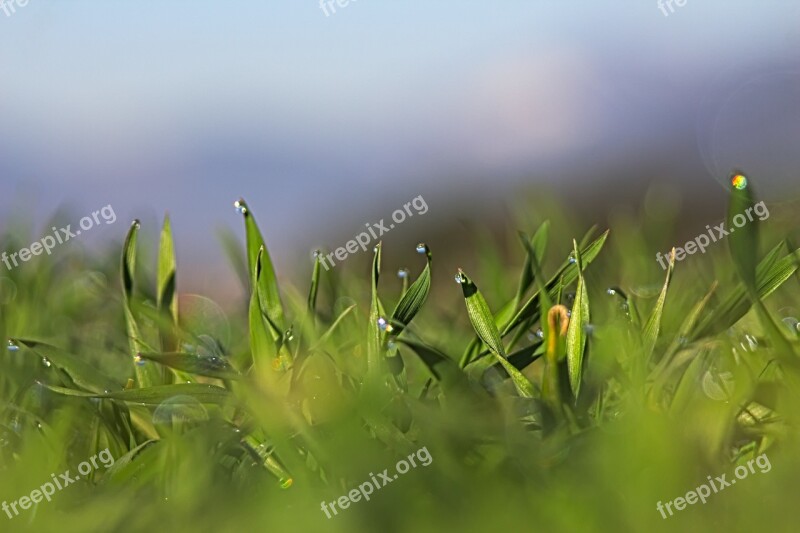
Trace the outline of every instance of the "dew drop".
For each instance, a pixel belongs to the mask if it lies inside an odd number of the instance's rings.
[[[797,334],[800,329],[800,322],[797,318],[789,316],[782,319],[783,323],[789,328],[792,333]]]
[[[612,288],[608,288],[606,291],[607,294],[610,295],[616,295],[616,290]]]
[[[13,340],[8,340],[8,345],[7,347],[8,351],[17,351],[19,350],[19,346],[12,341]]]
[[[285,341],[291,341],[294,339],[293,330],[294,329],[288,329],[284,334]]]
[[[577,261],[575,257],[571,254],[570,255],[568,260],[570,264],[575,264]]]
[[[748,183],[747,177],[740,173],[735,173],[731,178],[731,183],[736,189],[741,190],[746,188]]]
[[[538,328],[536,332],[536,336],[541,339],[545,338],[544,337],[544,333],[542,329],[543,328]]]
[[[405,268],[402,268],[398,270],[397,275],[400,279],[404,279],[408,277],[409,275],[409,270]]]
[[[312,254],[313,258],[319,258],[322,254],[321,250],[317,249],[315,250],[314,250]]]
[[[48,358],[44,357],[43,356],[42,361],[43,365],[49,368],[50,366],[51,368],[52,364]]]
[[[234,202],[234,206],[239,213],[243,215],[247,215],[248,211],[247,205],[243,199],[240,199]]]
[[[427,249],[427,245],[424,243],[419,243],[416,247],[416,251],[421,254],[426,253]]]
[[[146,363],[146,359],[142,358],[140,354],[136,354],[133,359],[134,359],[134,363],[138,366],[144,366]]]
[[[464,275],[460,270],[455,276],[455,279],[456,283],[461,284],[465,283],[466,279]]]
[[[387,328],[387,322],[384,317],[380,317],[377,321],[377,323],[379,327],[384,332]]]
[[[134,219],[131,225],[137,229],[138,229],[141,227],[141,223],[139,219]]]
[[[291,478],[283,478],[279,480],[280,484],[281,489],[289,489],[293,484],[293,479]]]

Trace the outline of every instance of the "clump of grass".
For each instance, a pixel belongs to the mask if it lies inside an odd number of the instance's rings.
[[[242,199],[235,203],[245,222],[246,250],[233,263],[246,263],[249,299],[231,322],[231,340],[215,338],[213,325],[184,320],[178,301],[178,271],[169,219],[161,228],[154,284],[142,278],[137,261],[139,222],[130,226],[118,262],[64,263],[9,275],[16,292],[13,300],[0,299],[0,335],[10,342],[2,356],[0,442],[5,479],[1,497],[14,501],[50,476],[108,448],[116,459],[114,466],[11,522],[37,531],[103,529],[137,531],[154,526],[208,530],[261,525],[285,530],[466,529],[538,527],[548,530],[642,529],[664,527],[654,504],[685,492],[709,475],[766,451],[778,453],[797,439],[798,340],[763,302],[796,274],[799,254],[782,241],[758,259],[759,228],[752,223],[729,237],[731,271],[709,270],[701,257],[695,258],[697,276],[681,277],[673,259],[655,291],[625,286],[625,265],[604,256],[613,233],[588,230],[561,259],[547,253],[555,225],[545,222],[520,237],[523,265],[506,267],[517,279],[515,291],[493,310],[480,290],[481,278],[453,268],[461,293],[431,304],[435,253],[421,242],[419,275],[392,288],[382,278],[382,244],[375,247],[369,279],[334,282],[324,277],[316,256],[307,293],[281,286],[253,211]],[[759,490],[774,493],[762,509],[786,500],[777,488],[790,483],[790,459],[774,460],[773,487],[759,481],[670,520],[698,527],[763,523],[760,512],[748,510]],[[414,471],[376,496],[329,520],[319,510],[321,500],[330,501],[424,445],[434,458],[430,468]],[[752,187],[730,190],[732,215],[754,203]],[[355,282],[369,287],[369,302],[336,305]],[[632,264],[646,264],[634,245],[614,244]]]

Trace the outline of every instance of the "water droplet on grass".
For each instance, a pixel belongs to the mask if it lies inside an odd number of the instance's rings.
[[[291,478],[283,478],[279,481],[282,489],[286,489],[290,488],[293,484],[293,479]]]
[[[247,215],[248,211],[248,207],[243,199],[240,199],[234,202],[234,206],[239,213],[243,215]]]
[[[400,279],[404,279],[408,277],[409,273],[409,270],[405,268],[402,268],[398,270],[397,275]]]
[[[52,364],[46,357],[43,357],[42,360],[43,365],[49,368],[50,366],[51,368]]]
[[[747,177],[740,173],[735,173],[731,178],[731,184],[737,189],[741,190],[746,188],[748,183]]]
[[[8,340],[8,345],[7,347],[8,351],[17,351],[19,350],[19,346],[11,340]]]
[[[421,254],[426,253],[427,249],[427,245],[424,243],[419,243],[416,247],[416,251]]]

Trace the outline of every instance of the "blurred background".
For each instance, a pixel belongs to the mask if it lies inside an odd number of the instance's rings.
[[[786,188],[797,181],[800,162],[800,5],[789,1],[688,0],[687,5],[660,8],[657,0],[616,2],[510,1],[500,3],[361,0],[323,10],[317,0],[122,2],[32,0],[0,20],[0,225],[22,217],[34,221],[33,238],[47,233],[53,211],[68,208],[72,222],[110,203],[120,219],[80,237],[89,248],[120,239],[135,216],[153,236],[165,211],[173,216],[182,291],[199,292],[217,299],[240,296],[239,283],[221,251],[216,231],[222,226],[243,234],[233,201],[244,196],[256,214],[281,276],[307,275],[293,266],[317,247],[332,250],[420,194],[430,208],[386,236],[387,249],[400,249],[422,240],[459,247],[463,224],[493,224],[506,219],[513,198],[551,194],[566,199],[574,216],[597,222],[610,214],[638,206],[649,190],[651,203],[668,205],[693,235],[722,217],[725,194],[721,185],[733,167],[743,168],[758,184],[760,196],[771,205],[787,201]],[[354,268],[368,257],[350,258],[345,268]]]

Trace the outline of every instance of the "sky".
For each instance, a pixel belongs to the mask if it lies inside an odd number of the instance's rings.
[[[456,196],[476,203],[487,197],[506,195],[521,183],[554,183],[576,194],[597,176],[591,168],[639,157],[697,159],[703,165],[681,180],[718,181],[735,165],[765,176],[765,197],[779,198],[782,184],[797,180],[800,166],[800,6],[793,2],[690,0],[665,15],[655,1],[401,1],[357,0],[326,15],[317,1],[73,1],[31,0],[7,16],[0,10],[0,225],[13,213],[24,212],[43,228],[55,208],[66,205],[79,217],[111,204],[123,223],[85,237],[88,243],[119,239],[134,216],[154,225],[166,210],[173,218],[180,263],[211,258],[200,288],[211,286],[223,270],[215,229],[222,225],[241,233],[241,220],[233,208],[234,199],[245,197],[268,235],[273,256],[286,257],[313,246],[338,246],[337,231],[349,233],[419,194],[440,207]]]

